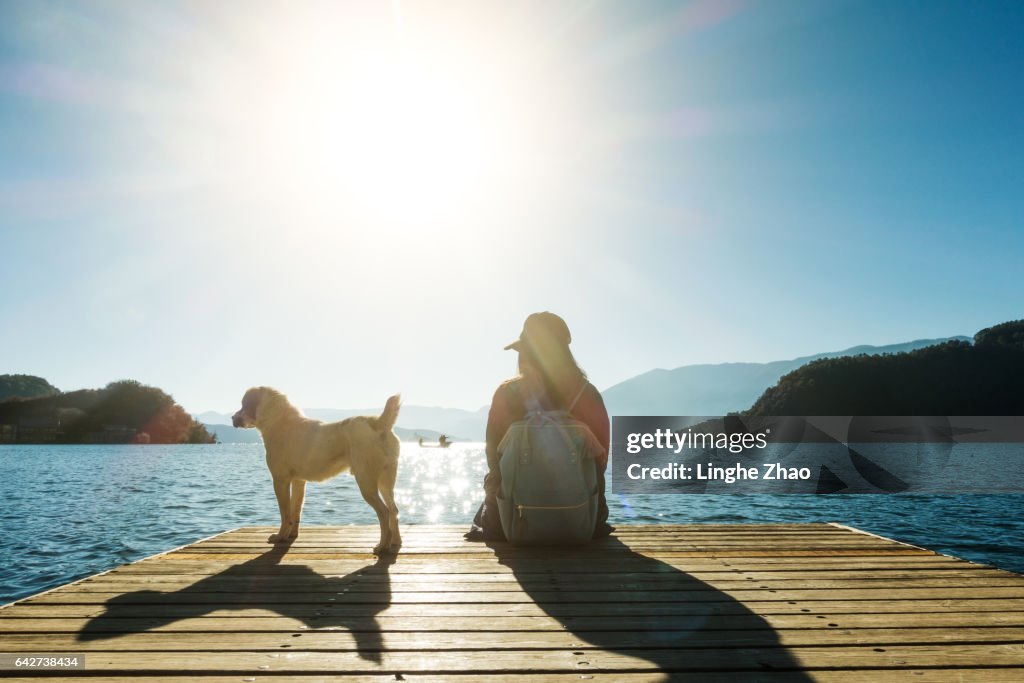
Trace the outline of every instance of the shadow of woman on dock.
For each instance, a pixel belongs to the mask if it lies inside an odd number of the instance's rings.
[[[383,557],[343,576],[324,576],[303,564],[281,563],[290,548],[286,545],[280,545],[259,556],[172,592],[145,589],[117,595],[106,602],[104,613],[92,617],[76,636],[81,642],[116,638],[122,635],[156,630],[184,620],[210,617],[220,610],[261,610],[301,622],[299,630],[292,624],[284,624],[278,629],[266,629],[290,636],[310,630],[349,630],[355,642],[355,648],[361,658],[379,663],[384,649],[381,629],[376,616],[391,604],[390,567],[395,557]],[[234,619],[236,623],[223,629],[232,632],[245,630],[245,616]],[[369,576],[373,576],[371,589],[352,590]],[[292,559],[301,559],[301,555],[292,555]]]
[[[754,676],[786,671],[786,681],[813,680],[799,671],[801,667],[782,645],[772,624],[738,600],[672,565],[635,551],[613,536],[582,546],[559,548],[523,548],[504,543],[488,543],[502,565],[507,566],[532,601],[575,637],[580,671],[600,672],[606,667],[631,670],[646,668],[645,661],[661,672]],[[729,567],[715,567],[712,571],[733,572]],[[751,582],[751,588],[763,588],[757,583]]]

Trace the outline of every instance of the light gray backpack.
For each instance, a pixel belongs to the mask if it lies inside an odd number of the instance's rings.
[[[603,448],[586,424],[572,417],[568,411],[542,411],[535,401],[526,401],[527,413],[524,420],[511,424],[498,447],[500,456],[501,486],[497,499],[499,514],[506,538],[515,545],[583,543],[591,539],[596,523],[598,508],[598,475],[595,460],[603,452]],[[582,393],[582,389],[568,410],[573,407]]]

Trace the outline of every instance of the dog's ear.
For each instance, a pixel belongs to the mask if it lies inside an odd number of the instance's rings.
[[[242,402],[242,408],[245,414],[255,419],[258,408],[264,394],[263,387],[253,387],[248,390],[243,397]]]

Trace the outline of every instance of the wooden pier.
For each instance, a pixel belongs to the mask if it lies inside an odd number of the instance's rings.
[[[0,608],[0,653],[84,653],[85,669],[0,673],[18,680],[89,678],[94,681],[315,681],[340,679],[372,682],[487,681],[637,683],[649,681],[1024,681],[1024,577],[828,523],[765,525],[624,525],[612,538],[576,549],[527,549],[465,542],[462,526],[410,526],[402,530],[406,546],[394,562],[376,562],[368,552],[377,539],[377,526],[307,527],[288,549],[265,544],[270,528],[240,528],[61,587]]]

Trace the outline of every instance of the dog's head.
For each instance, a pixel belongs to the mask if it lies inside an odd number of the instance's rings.
[[[261,404],[268,393],[267,387],[253,387],[246,391],[242,399],[242,404],[241,409],[232,416],[232,423],[235,428],[251,428],[256,426],[257,415]]]

